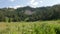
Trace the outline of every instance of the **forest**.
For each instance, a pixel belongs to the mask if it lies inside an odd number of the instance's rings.
[[[16,9],[12,8],[0,8],[0,22],[19,22],[24,21],[29,22],[36,21],[40,21],[51,20],[55,20],[60,19],[60,4],[58,4],[56,5],[43,7],[38,7],[34,8],[29,6],[21,7]]]

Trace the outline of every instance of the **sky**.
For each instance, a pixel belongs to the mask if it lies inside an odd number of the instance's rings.
[[[60,4],[60,0],[0,0],[0,8],[8,7],[11,8],[15,8],[27,6],[36,7],[40,7],[47,6],[51,6],[56,4]]]

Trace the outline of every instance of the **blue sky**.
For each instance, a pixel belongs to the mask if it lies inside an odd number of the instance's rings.
[[[0,8],[8,7],[13,8],[24,7],[25,6],[38,7],[47,6],[51,6],[56,4],[60,4],[60,0],[0,0]]]

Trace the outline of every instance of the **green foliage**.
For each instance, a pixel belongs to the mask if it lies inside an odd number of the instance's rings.
[[[19,23],[0,23],[0,34],[60,34],[60,23],[59,25],[58,21],[44,21],[38,22],[40,21],[36,22],[25,22],[21,23],[23,22]],[[3,28],[2,26],[3,24]]]
[[[56,19],[60,19],[60,5],[49,6],[49,7],[38,7],[38,8],[32,8],[32,7],[26,6],[26,7],[21,7],[21,8],[13,9],[13,8],[2,8],[2,9],[0,9],[0,22],[8,21],[7,22],[20,22],[20,21],[39,21],[39,20],[56,20]],[[6,18],[7,17],[7,18]],[[12,18],[12,19],[11,18]],[[7,20],[6,19],[7,19]]]

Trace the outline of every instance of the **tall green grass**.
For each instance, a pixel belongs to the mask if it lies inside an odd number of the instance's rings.
[[[39,22],[41,21],[33,22],[19,22],[13,23],[15,22],[7,23],[0,23],[0,34],[60,34],[60,21],[58,20],[56,21],[43,21]]]

